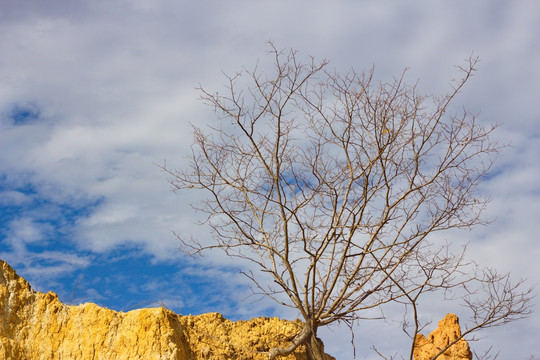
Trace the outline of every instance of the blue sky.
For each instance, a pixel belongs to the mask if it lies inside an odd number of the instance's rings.
[[[329,59],[336,71],[361,70],[376,66],[376,79],[385,81],[408,67],[407,79],[427,93],[443,93],[465,58],[472,53],[480,57],[479,70],[455,103],[479,114],[481,122],[500,124],[494,138],[512,145],[504,150],[483,189],[493,195],[486,215],[496,219],[491,225],[468,232],[445,234],[447,240],[470,241],[469,256],[481,263],[538,283],[540,276],[538,225],[540,218],[540,112],[537,105],[540,92],[540,3],[531,1],[431,1],[405,2],[333,1],[260,2],[246,1],[177,1],[159,0],[77,1],[2,0],[0,16],[0,259],[6,260],[38,290],[57,292],[63,301],[74,303],[89,301],[118,310],[163,304],[182,314],[218,311],[233,319],[275,315],[291,318],[297,315],[264,299],[249,297],[249,282],[238,273],[242,266],[218,253],[193,259],[182,256],[172,230],[208,239],[208,229],[194,225],[197,218],[187,203],[198,200],[196,193],[174,195],[157,165],[166,160],[171,167],[182,167],[191,142],[190,123],[203,124],[214,120],[213,112],[198,100],[197,85],[213,90],[221,89],[226,74],[254,64],[265,55],[265,40],[272,40],[280,47],[293,47],[302,54]],[[534,335],[540,333],[539,308],[531,318],[485,332],[483,340],[472,345],[478,350],[493,345],[501,350],[500,359],[525,359],[532,354],[539,356]],[[370,345],[392,352],[404,352],[405,342],[385,340],[391,333],[399,340],[403,335],[394,324],[367,323],[357,327],[356,350],[359,359],[376,359]],[[336,327],[321,334],[329,352],[341,359],[352,358],[348,330]],[[435,323],[447,312],[460,312],[459,306],[432,304],[429,315]]]

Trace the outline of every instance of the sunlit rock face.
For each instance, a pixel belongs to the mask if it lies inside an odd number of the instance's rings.
[[[461,336],[461,331],[458,317],[454,314],[448,314],[438,323],[438,328],[431,332],[427,338],[421,334],[416,335],[414,354],[414,360],[427,360],[431,359]],[[436,360],[472,360],[472,355],[468,344],[464,339],[460,339],[440,355]]]
[[[274,347],[286,347],[303,324],[299,321],[287,321],[276,318],[255,318],[249,321],[230,322],[217,312],[194,316],[182,316],[164,308],[150,308],[119,312],[88,303],[75,306],[63,304],[53,292],[43,293],[34,291],[26,280],[18,275],[6,262],[0,260],[0,360],[47,359],[87,359],[100,360],[129,359],[173,359],[182,360],[207,359],[211,360],[232,359],[267,359],[267,352]],[[417,336],[414,360],[428,360],[461,335],[457,316],[449,314],[439,322],[439,327],[426,338],[422,335]],[[466,341],[460,340],[438,358],[444,360],[471,360],[472,356]],[[282,359],[307,360],[304,347],[299,347],[296,352]]]
[[[164,308],[149,308],[123,312],[118,312],[89,303],[76,306],[67,305],[60,302],[57,295],[51,292],[45,294],[32,290],[28,282],[17,274],[8,264],[0,260],[0,359],[8,360],[35,359],[86,359],[103,360],[126,359],[186,359],[267,359],[267,352],[271,347],[285,347],[303,324],[299,321],[293,322],[272,318],[256,318],[249,321],[232,322],[217,313],[194,316],[180,316]],[[301,347],[284,359],[306,360],[305,349]]]

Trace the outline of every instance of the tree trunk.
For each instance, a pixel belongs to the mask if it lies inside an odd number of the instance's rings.
[[[306,344],[307,355],[309,360],[324,360],[326,359],[326,355],[325,355],[323,342],[318,338],[317,337],[315,332],[313,331],[311,334],[310,338]]]
[[[286,356],[292,353],[298,346],[305,345],[306,349],[306,353],[308,360],[326,360],[327,356],[325,355],[323,342],[316,336],[316,329],[313,329],[309,323],[304,325],[303,329],[297,334],[290,345],[286,349],[276,348],[272,349],[269,353],[268,359],[271,360],[282,356]],[[334,359],[331,356],[330,359]]]

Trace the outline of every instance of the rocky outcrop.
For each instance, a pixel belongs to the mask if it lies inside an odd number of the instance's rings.
[[[249,321],[230,322],[217,312],[194,316],[182,316],[164,308],[147,308],[124,312],[118,312],[89,303],[76,306],[63,304],[53,292],[45,293],[33,291],[25,279],[18,276],[8,264],[0,260],[0,360],[86,359],[101,360],[129,359],[162,360],[176,360],[267,359],[267,352],[274,347],[286,347],[302,327],[302,321],[287,321],[276,318],[255,318]],[[461,335],[456,315],[448,314],[439,324],[438,328],[426,338],[420,334],[416,337],[415,360],[428,360]],[[437,359],[444,360],[471,360],[472,356],[466,341],[460,340]],[[282,359],[307,360],[304,347],[299,347],[296,352]]]
[[[60,302],[57,295],[51,292],[45,294],[33,291],[26,280],[18,276],[8,264],[0,260],[0,359],[10,360],[39,359],[92,359],[96,360],[133,359],[175,359],[179,360],[198,359],[267,359],[267,353],[273,346],[285,347],[303,324],[299,321],[293,322],[272,318],[258,318],[247,321],[232,322],[217,313],[194,316],[180,316],[164,308],[149,308],[123,312],[118,312],[89,303],[76,306],[67,305]],[[306,360],[305,350],[300,346],[295,352],[284,359]]]
[[[454,314],[448,314],[438,323],[438,328],[431,332],[427,338],[423,334],[418,334],[415,339],[414,360],[429,360],[438,354],[449,345],[454,342],[456,342],[440,355],[436,360],[472,360],[472,355],[468,343],[463,339],[456,341],[461,335],[461,331],[458,317]]]

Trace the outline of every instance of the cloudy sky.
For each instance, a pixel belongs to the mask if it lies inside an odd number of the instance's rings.
[[[209,230],[192,224],[197,219],[188,204],[197,194],[173,194],[157,164],[182,167],[191,142],[190,124],[211,122],[215,114],[198,100],[197,85],[217,91],[225,83],[222,72],[231,73],[244,66],[251,67],[266,53],[265,40],[273,40],[279,48],[296,48],[300,54],[329,59],[336,71],[361,70],[376,66],[376,79],[385,81],[409,67],[407,78],[427,93],[443,93],[465,58],[473,53],[481,58],[479,70],[456,101],[478,115],[482,122],[501,124],[493,137],[512,146],[504,150],[483,189],[493,195],[486,214],[496,220],[488,226],[469,232],[447,235],[470,241],[469,256],[485,265],[512,272],[514,278],[527,277],[531,285],[540,281],[540,245],[538,231],[540,220],[540,2],[530,1],[333,1],[297,1],[293,2],[133,0],[97,1],[0,0],[0,259],[7,261],[39,291],[56,291],[64,302],[76,304],[89,301],[121,311],[162,303],[182,315],[219,311],[233,320],[262,316],[296,317],[266,300],[249,297],[249,283],[239,274],[240,266],[219,254],[193,259],[183,256],[171,231],[188,232],[203,239],[209,237]],[[537,345],[540,332],[539,307],[531,318],[485,332],[484,339],[471,345],[478,351],[493,345],[500,350],[500,359],[526,359],[532,354],[540,357]],[[354,334],[358,359],[376,359],[371,344],[390,353],[406,353],[406,340],[395,324],[361,323]],[[353,358],[349,334],[338,327],[321,333],[328,352],[341,359]],[[461,312],[457,305],[447,304],[430,314],[435,324],[447,312]]]

